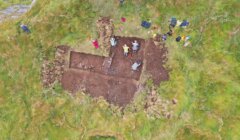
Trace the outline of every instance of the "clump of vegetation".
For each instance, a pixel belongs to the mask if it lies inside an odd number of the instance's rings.
[[[94,136],[90,137],[90,140],[116,140],[116,138],[111,136]]]
[[[0,122],[0,139],[89,139],[90,134],[96,130],[100,136],[116,136],[116,138],[133,139],[164,139],[168,140],[181,139],[240,139],[239,133],[240,129],[239,121],[240,111],[240,87],[240,51],[239,12],[240,6],[237,0],[226,1],[222,0],[215,1],[201,0],[203,1],[175,0],[164,1],[160,0],[136,0],[128,1],[121,7],[112,0],[87,0],[83,1],[75,0],[39,0],[33,8],[27,14],[16,20],[7,21],[1,24],[0,29]],[[174,16],[180,19],[188,19],[191,23],[187,29],[175,31],[175,35],[191,35],[192,48],[185,48],[175,42],[174,37],[167,39],[168,57],[167,66],[170,70],[170,80],[161,84],[156,91],[162,98],[169,99],[177,98],[178,102],[174,108],[174,119],[156,119],[148,118],[141,105],[135,113],[131,110],[121,113],[114,113],[107,103],[102,100],[94,100],[87,96],[80,93],[73,97],[66,93],[61,88],[49,89],[43,89],[41,84],[40,75],[41,64],[45,58],[51,59],[54,55],[55,46],[62,44],[78,47],[81,43],[90,40],[94,30],[92,25],[95,24],[96,19],[104,14],[114,16],[117,26],[121,26],[118,20],[123,16],[127,18],[126,24],[138,25],[142,19],[151,19],[153,24],[157,24],[163,33],[168,30],[168,19]],[[32,32],[31,34],[25,34],[19,28],[20,23],[26,23]],[[146,30],[138,29],[144,34],[137,34],[143,37],[151,36]],[[106,11],[95,3],[105,6],[111,4]],[[120,35],[134,35],[133,30]],[[125,27],[127,32],[129,27]]]

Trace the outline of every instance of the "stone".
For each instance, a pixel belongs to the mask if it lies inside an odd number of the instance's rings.
[[[175,104],[177,104],[178,100],[177,102],[177,99],[173,98],[175,99],[172,99],[172,103]]]
[[[107,17],[102,17],[97,21],[96,25],[97,24],[99,38],[98,38],[100,46],[107,47],[109,50],[111,46],[110,44],[110,40],[109,42],[111,36],[113,35],[113,24],[111,19]]]

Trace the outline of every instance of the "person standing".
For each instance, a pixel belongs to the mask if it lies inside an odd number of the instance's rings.
[[[117,44],[117,42],[115,38],[113,37],[110,38],[110,43],[112,47],[115,47]]]
[[[126,44],[123,46],[124,56],[128,56],[129,50],[129,48]]]
[[[139,45],[137,41],[135,40],[136,41],[132,42],[132,47],[133,53],[136,53],[139,49],[140,46]]]

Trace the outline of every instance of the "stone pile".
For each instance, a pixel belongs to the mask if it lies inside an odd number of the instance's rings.
[[[110,70],[114,55],[116,54],[112,53],[111,56],[105,58],[102,66],[105,73],[106,74],[108,74]]]
[[[42,79],[42,82],[44,87],[48,87],[53,84],[55,80],[54,67],[53,63],[50,62],[46,60],[43,62],[41,75]]]
[[[156,34],[153,38],[154,44],[157,46],[163,45],[165,43],[163,42],[162,41],[162,35],[158,34]]]
[[[62,46],[61,46],[57,48],[55,55],[54,65],[55,67],[55,81],[59,82],[61,81],[64,70],[65,62],[65,55],[67,52],[67,48],[66,48]]]
[[[42,82],[44,87],[48,87],[52,86],[55,82],[59,82],[61,81],[64,70],[65,62],[65,56],[67,53],[68,48],[67,48],[64,46],[58,46],[55,54],[55,58],[54,61],[51,61],[45,60],[42,66],[41,76],[42,78]]]
[[[172,107],[171,102],[167,100],[163,100],[159,95],[157,95],[155,90],[152,90],[147,97],[147,99],[145,105],[145,111],[149,117],[160,119],[161,118],[165,118],[170,119],[173,115]]]
[[[113,31],[114,27],[113,23],[111,19],[107,17],[102,17],[97,21],[96,25],[97,23],[97,28],[99,29],[97,29],[99,37],[99,42],[100,46],[102,46],[108,49],[110,49],[111,45],[110,44],[110,39],[113,34]]]
[[[87,70],[94,71],[94,66],[92,65],[88,66],[82,63],[80,63],[76,66],[79,68],[83,70]]]

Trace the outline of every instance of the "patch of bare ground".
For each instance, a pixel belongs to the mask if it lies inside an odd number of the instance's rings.
[[[64,89],[68,90],[74,94],[79,91],[83,91],[89,94],[93,97],[102,97],[110,103],[123,107],[130,103],[133,100],[135,92],[138,92],[138,87],[140,83],[139,80],[142,74],[142,65],[138,71],[132,71],[131,66],[134,62],[138,60],[142,61],[145,68],[144,72],[152,78],[154,82],[154,84],[159,85],[160,82],[168,79],[168,75],[167,71],[163,66],[165,59],[166,48],[162,47],[151,39],[149,40],[144,40],[139,38],[131,37],[116,37],[117,41],[117,46],[110,48],[109,55],[110,56],[106,57],[88,54],[73,51],[69,51],[69,66],[65,68],[61,82]],[[140,45],[140,49],[137,53],[133,53],[131,49],[127,57],[123,55],[123,50],[122,46],[126,44],[131,48],[132,44],[136,40]]]

